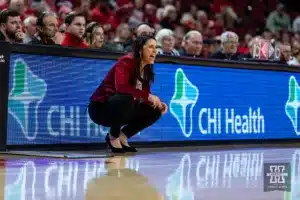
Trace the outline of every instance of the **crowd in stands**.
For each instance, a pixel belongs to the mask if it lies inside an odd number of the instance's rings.
[[[37,45],[58,45],[79,48],[90,48],[115,52],[130,52],[132,48],[132,41],[140,34],[153,34],[157,40],[158,48],[158,54],[163,55],[235,60],[243,60],[254,57],[253,48],[263,42],[280,48],[280,63],[289,65],[300,66],[300,15],[295,12],[291,14],[286,11],[285,5],[274,0],[216,0],[202,1],[180,0],[57,0],[0,0],[0,40],[12,43],[19,43]]]

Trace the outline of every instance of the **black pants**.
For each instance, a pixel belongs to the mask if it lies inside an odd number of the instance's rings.
[[[119,137],[122,125],[123,126],[122,131],[128,138],[132,137],[140,131],[151,125],[155,122],[160,118],[161,114],[160,110],[154,108],[147,104],[143,103],[135,103],[133,97],[130,95],[116,94],[108,99],[106,102],[90,102],[89,107],[89,115],[92,121],[97,124],[107,127],[110,127],[110,134],[114,137]]]

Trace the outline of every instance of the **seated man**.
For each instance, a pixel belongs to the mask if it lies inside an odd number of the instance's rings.
[[[189,31],[184,37],[182,43],[183,51],[179,53],[181,54],[179,55],[190,57],[203,57],[201,56],[203,45],[203,40],[202,35],[200,32],[193,30],[194,31]]]
[[[239,38],[237,34],[233,32],[228,31],[221,34],[221,50],[216,52],[211,55],[211,58],[215,59],[234,60],[238,60],[240,55],[241,54],[237,53],[239,42]]]
[[[20,14],[16,11],[15,11],[7,9],[6,10],[2,10],[0,14],[0,40],[1,40],[12,43],[23,43],[23,38],[24,40],[25,35],[22,30],[22,22],[20,16]]]
[[[85,33],[86,25],[86,20],[84,15],[79,13],[73,12],[71,12],[66,16],[65,21],[66,27],[66,31],[64,39],[61,45],[63,46],[79,48],[88,48],[88,46],[85,42],[83,38]]]
[[[55,13],[48,12],[44,12],[38,17],[37,22],[37,33],[30,43],[31,44],[53,45],[55,45],[55,43],[53,39],[55,36],[57,32],[58,19],[57,18]]]

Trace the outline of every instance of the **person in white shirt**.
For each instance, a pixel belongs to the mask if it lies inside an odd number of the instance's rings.
[[[35,35],[37,31],[36,25],[37,21],[37,18],[34,16],[30,16],[28,17],[24,20],[25,30],[25,37],[23,41],[26,44],[30,42],[31,42]]]

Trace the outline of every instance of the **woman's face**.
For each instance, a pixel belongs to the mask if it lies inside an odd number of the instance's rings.
[[[104,42],[104,30],[100,27],[98,27],[95,31],[93,37],[93,45],[95,48],[99,48],[102,47],[102,46]]]
[[[125,25],[122,30],[120,34],[121,36],[121,38],[128,39],[130,38],[131,34],[130,27],[127,25]]]
[[[142,52],[141,58],[143,63],[146,64],[154,64],[155,59],[157,54],[156,46],[157,46],[156,40],[152,39],[149,39],[145,44],[143,47]]]
[[[237,51],[239,43],[238,38],[231,36],[229,36],[229,40],[227,42],[223,43],[223,47],[224,53],[235,54]]]
[[[175,43],[175,38],[172,36],[165,36],[162,40],[162,48],[164,52],[169,53],[174,49]]]

